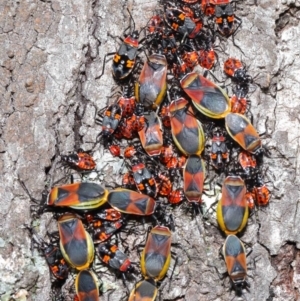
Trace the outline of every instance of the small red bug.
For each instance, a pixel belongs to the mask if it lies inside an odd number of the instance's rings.
[[[259,206],[265,206],[269,203],[270,197],[270,192],[266,185],[264,183],[261,174],[258,173],[256,176],[254,187],[252,191],[253,197],[254,195],[255,204]]]
[[[66,162],[68,164],[74,168],[76,168],[80,170],[93,170],[96,166],[96,164],[94,160],[89,154],[85,152],[81,149],[79,149],[77,153],[72,154],[64,156],[63,154],[61,157],[62,161]]]
[[[110,209],[106,209],[99,211],[101,212],[94,212],[91,214],[86,214],[85,217],[88,222],[92,222],[93,220],[98,219],[110,221],[116,221],[121,219],[122,215],[120,212],[112,208],[108,208]]]
[[[181,188],[177,188],[179,189],[173,190],[171,191],[168,197],[168,199],[169,203],[173,205],[178,204],[183,201],[185,196],[184,197],[184,193],[182,189]]]
[[[159,16],[161,15],[155,15],[151,17],[147,24],[147,28],[150,34],[153,34],[157,32],[160,33],[164,28],[164,24],[163,19]]]
[[[123,175],[122,182],[122,187],[126,188],[127,189],[131,189],[131,190],[135,188],[136,187],[136,183],[135,182],[132,174],[130,173],[126,173]]]
[[[243,176],[244,176],[245,179],[250,179],[252,178],[255,173],[256,175],[258,171],[257,166],[257,162],[255,156],[245,151],[241,151],[238,157],[238,161],[240,164],[244,172]]]
[[[171,159],[171,158],[176,156],[175,151],[174,153],[174,149],[172,145],[173,144],[171,144],[163,146],[161,151],[160,158],[160,162],[164,164],[167,164]]]
[[[246,110],[247,110],[247,106],[249,102],[245,97],[241,97],[235,94],[233,95],[232,95],[230,99],[231,105],[231,111],[232,113],[236,113],[245,114]]]
[[[123,119],[121,121],[119,125],[114,134],[114,137],[118,139],[122,139],[123,138],[128,139],[132,139],[136,132],[134,129],[134,121],[132,115],[131,117]]]
[[[137,150],[135,146],[131,145],[130,145],[126,147],[124,151],[124,157],[128,159],[132,158],[137,152]]]
[[[215,0],[201,0],[201,8],[203,12],[206,16],[213,16],[215,13]]]
[[[199,56],[198,61],[201,67],[202,67],[209,70],[214,66],[215,62],[216,56],[215,52],[213,48],[211,48],[209,49],[200,50],[199,52]]]
[[[170,128],[171,126],[170,119],[169,106],[163,105],[161,108],[160,113],[161,119],[164,126],[165,127]]]
[[[119,157],[121,152],[120,147],[119,145],[115,144],[110,144],[108,147],[109,150],[111,154],[115,157]]]
[[[232,78],[232,80],[238,84],[243,85],[251,83],[253,80],[251,76],[247,74],[247,69],[243,65],[241,61],[235,58],[228,58],[224,63],[224,71],[226,75]]]
[[[255,202],[254,197],[252,192],[248,192],[245,194],[245,198],[247,202],[248,206],[249,209],[252,210],[253,210],[255,206]]]
[[[170,179],[170,178],[165,175],[161,173],[159,173],[158,176],[159,181],[158,188],[158,193],[163,196],[167,196],[171,193],[172,189],[172,183]]]
[[[144,108],[143,104],[139,103],[136,106],[136,108],[133,114],[128,120],[130,120],[130,123],[133,131],[138,132],[142,130],[145,126],[146,122],[144,114]]]
[[[134,112],[136,106],[136,102],[134,94],[133,96],[132,86],[128,85],[125,85],[123,91],[122,96],[117,100],[117,104],[121,107],[122,111],[122,117],[126,117],[124,118],[131,116]]]

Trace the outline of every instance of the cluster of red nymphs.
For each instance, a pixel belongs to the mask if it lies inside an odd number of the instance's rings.
[[[235,15],[233,4],[228,0],[176,0],[162,1],[160,11],[149,20],[141,32],[135,29],[134,21],[129,11],[132,26],[128,29],[118,51],[105,56],[113,55],[112,74],[121,91],[112,104],[100,111],[98,115],[102,129],[99,139],[103,146],[114,156],[121,158],[128,170],[119,186],[111,191],[95,183],[82,182],[53,187],[48,197],[47,205],[58,211],[60,207],[68,208],[68,213],[58,214],[58,228],[57,243],[48,243],[36,237],[36,241],[42,250],[54,276],[61,281],[68,277],[69,266],[79,271],[75,283],[77,300],[98,300],[99,294],[96,273],[88,269],[96,256],[126,279],[138,272],[124,252],[119,249],[114,239],[120,231],[131,232],[140,219],[131,219],[133,215],[152,220],[153,226],[149,232],[140,260],[140,269],[144,280],[137,283],[127,299],[131,301],[155,300],[159,283],[167,273],[171,258],[171,231],[176,231],[173,218],[165,212],[181,203],[191,208],[192,216],[203,213],[202,197],[206,181],[210,182],[214,173],[214,181],[222,180],[222,195],[217,204],[217,218],[220,228],[227,236],[223,249],[223,254],[233,286],[237,294],[242,294],[243,289],[248,287],[246,255],[243,244],[235,235],[243,230],[247,222],[249,213],[255,206],[265,206],[269,203],[270,193],[263,181],[262,158],[265,152],[259,135],[253,126],[250,108],[249,92],[254,83],[245,66],[236,58],[227,58],[223,69],[227,77],[231,79],[231,86],[224,89],[206,77],[214,77],[213,72],[220,64],[218,57],[218,47],[230,36],[234,40],[234,36],[241,24],[241,19]],[[92,156],[82,151],[60,158],[78,170],[92,171],[97,166]],[[104,62],[102,74],[108,68]],[[226,94],[229,88],[231,97]]]

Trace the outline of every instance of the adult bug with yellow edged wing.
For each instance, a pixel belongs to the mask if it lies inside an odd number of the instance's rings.
[[[223,246],[223,255],[227,268],[228,274],[232,282],[234,290],[235,290],[238,296],[242,295],[242,289],[250,287],[250,284],[246,281],[247,273],[247,266],[245,248],[242,242],[234,235],[228,235]]]
[[[205,143],[205,138],[203,129],[201,124],[195,117],[192,108],[187,100],[183,98],[177,98],[176,100],[172,101],[169,107],[171,128],[172,135],[174,142],[180,151],[186,156],[195,154],[196,155],[200,155],[204,149]]]
[[[151,279],[147,279],[137,283],[131,292],[128,301],[154,301],[157,295],[158,290],[156,286],[156,283]]]
[[[107,200],[111,207],[123,213],[136,215],[145,216],[153,214],[155,209],[156,203],[154,199],[148,196],[129,189],[118,188],[109,192]]]
[[[191,98],[194,105],[196,109],[200,111],[204,115],[211,118],[216,119],[220,119],[225,117],[231,110],[231,105],[230,100],[227,94],[218,86],[203,76],[194,72],[187,73],[180,81],[180,84],[185,93]]]
[[[94,272],[87,270],[83,270],[78,273],[75,282],[76,298],[75,296],[74,301],[99,301],[99,286],[98,279]]]
[[[188,158],[183,170],[184,193],[187,199],[191,203],[200,203],[202,202],[201,198],[204,186],[205,172],[205,164],[203,159],[199,156],[195,155],[188,156]]]
[[[160,105],[164,98],[166,94],[167,90],[167,61],[165,56],[161,54],[155,53],[148,57],[148,60],[145,62],[138,80],[135,85],[135,93],[136,101],[141,103],[147,108],[151,108],[156,109]]]
[[[141,258],[141,270],[143,275],[146,279],[150,278],[156,280],[154,281],[159,281],[164,278],[168,270],[170,264],[171,256],[171,232],[168,227],[160,226],[156,226],[149,233],[145,247],[143,250]]]
[[[106,203],[108,194],[108,190],[99,185],[95,183],[81,182],[83,183],[76,183],[64,185],[52,188],[48,196],[47,205],[57,207],[68,207],[79,210],[91,210],[97,208]]]
[[[235,234],[243,230],[247,223],[249,214],[248,206],[247,201],[245,197],[246,191],[246,186],[244,182],[241,177],[237,176],[228,176],[224,181],[222,187],[222,196],[218,203],[217,208],[217,220],[220,227],[223,232],[227,235],[231,234]]]
[[[256,130],[248,118],[241,114],[235,113],[229,113],[225,118],[225,125],[227,132],[231,137],[235,141],[245,150],[253,154],[258,155],[263,152],[262,142]]]
[[[94,246],[93,241],[91,237],[85,229],[82,222],[75,214],[68,213],[61,216],[58,220],[58,228],[60,240],[60,249],[64,258],[69,264],[72,267],[78,270],[83,270],[89,267],[94,258]]]
[[[162,123],[160,117],[154,112],[150,112],[149,116],[145,116],[146,120],[145,121],[145,125],[142,130],[141,129],[138,133],[141,141],[142,146],[149,156],[155,156],[160,155],[163,145],[163,136]]]

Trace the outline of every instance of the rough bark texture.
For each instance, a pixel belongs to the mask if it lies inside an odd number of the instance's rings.
[[[99,131],[99,125],[94,124],[96,112],[105,106],[114,86],[109,62],[100,80],[94,79],[101,74],[104,55],[117,49],[118,41],[129,21],[127,7],[131,10],[138,29],[144,25],[157,6],[156,1],[135,0],[113,0],[21,1],[3,0],[0,5],[0,87],[1,93],[0,166],[1,170],[0,205],[0,299],[4,301],[11,300],[51,300],[49,271],[45,261],[36,250],[32,251],[29,231],[23,226],[31,223],[30,209],[31,201],[20,185],[18,179],[22,180],[34,198],[40,199],[45,186],[49,187],[53,174],[59,173],[54,166],[60,153],[65,154],[80,147],[91,151]],[[254,249],[249,256],[249,264],[255,261],[255,266],[249,272],[251,288],[245,295],[246,300],[299,300],[300,272],[300,234],[298,223],[300,218],[299,171],[300,61],[299,35],[300,1],[283,0],[279,3],[269,0],[239,2],[236,14],[244,21],[234,40],[244,54],[228,39],[225,52],[219,56],[221,67],[227,56],[240,58],[249,68],[249,72],[255,79],[257,87],[251,98],[254,125],[261,133],[265,132],[263,143],[271,150],[271,157],[265,159],[267,185],[273,194],[268,207],[259,210],[250,217],[247,228],[241,239]],[[222,275],[226,272],[223,260],[219,258],[219,249],[224,241],[213,216],[208,220],[192,219],[181,207],[174,212],[177,229],[174,240],[182,245],[174,250],[180,262],[175,269],[171,282],[166,278],[160,288],[160,300],[232,300],[234,292],[230,290],[229,278]],[[100,300],[120,300],[127,297],[121,280],[115,278],[108,272],[101,276],[105,289],[115,288],[104,293]],[[95,156],[106,182],[113,181],[121,163],[116,161],[109,155],[98,149]],[[34,222],[42,236],[54,224],[50,212]],[[128,282],[129,289],[133,288],[134,282]],[[132,250],[133,255],[138,262],[138,255]],[[197,229],[200,224],[201,234]]]

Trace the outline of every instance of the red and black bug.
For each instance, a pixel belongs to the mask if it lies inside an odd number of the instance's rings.
[[[205,164],[203,159],[199,156],[195,155],[190,155],[187,160],[183,170],[184,193],[187,199],[191,203],[202,203],[202,199],[201,199],[204,187],[205,171]]]
[[[168,270],[170,264],[171,256],[171,234],[170,230],[166,227],[161,226],[157,226],[152,229],[148,235],[146,244],[141,256],[141,270],[144,277],[154,279],[155,281],[159,281],[164,278]]]
[[[235,16],[234,12],[233,7],[230,2],[230,0],[215,0],[215,23],[217,24],[217,28],[218,30],[223,36],[228,37],[234,34],[237,30],[241,24],[241,19],[236,16]]]
[[[135,270],[131,262],[131,261],[126,254],[119,249],[117,245],[108,242],[106,243],[102,243],[98,245],[97,250],[96,252],[100,260],[106,264],[113,269],[120,272],[124,280],[126,279],[126,275],[131,274],[135,272]]]
[[[202,22],[196,22],[184,12],[184,11],[177,8],[171,7],[165,7],[164,18],[164,19],[168,26],[178,33],[183,36],[183,40],[186,37],[191,38],[195,38],[202,28],[203,25]]]
[[[128,299],[128,301],[155,301],[158,291],[155,281],[151,279],[147,279],[137,283],[132,290]]]
[[[59,246],[54,243],[46,243],[45,241],[33,234],[32,239],[38,244],[38,248],[42,251],[48,265],[53,276],[57,279],[61,281],[67,279],[69,272],[69,267],[64,258],[61,251],[60,250]]]
[[[241,86],[245,89],[244,87],[246,84],[246,86],[253,81],[252,77],[248,74],[247,73],[247,69],[240,60],[239,60],[235,58],[228,58],[224,63],[224,70],[225,74],[231,78],[235,83]]]
[[[96,78],[98,79],[104,74],[105,62],[107,56],[114,55],[113,60],[112,69],[112,73],[115,80],[118,81],[126,80],[132,73],[136,64],[136,61],[139,50],[140,50],[139,45],[145,39],[139,40],[139,36],[140,34],[138,30],[135,30],[135,24],[133,19],[128,9],[127,8],[130,18],[133,23],[133,30],[128,34],[124,33],[124,38],[117,52],[107,53],[104,58],[103,68],[101,75]]]
[[[104,204],[107,200],[108,190],[95,183],[83,182],[81,183],[76,183],[53,187],[50,192],[48,196],[47,205],[57,207],[69,207],[77,210],[81,210],[85,211],[94,209],[99,207]]]
[[[99,282],[97,277],[95,273],[91,271],[87,270],[84,270],[80,271],[76,278],[75,283],[76,296],[74,297],[74,301],[98,301],[99,299]]]
[[[221,198],[218,203],[217,208],[217,220],[220,227],[223,232],[227,235],[231,234],[235,234],[242,231],[245,227],[247,223],[249,214],[248,206],[247,201],[245,198],[246,190],[246,186],[244,182],[241,177],[237,176],[229,176],[225,178],[222,187],[222,194]]]
[[[254,198],[255,204],[259,206],[264,206],[268,205],[270,198],[270,192],[266,185],[265,185],[263,181],[262,176],[260,173],[257,173],[256,176],[255,181],[254,179],[252,194]]]
[[[117,104],[121,107],[122,111],[122,117],[126,118],[131,116],[134,112],[136,105],[136,101],[133,90],[132,85],[129,84],[124,86],[122,94],[117,101]]]
[[[122,116],[122,108],[116,103],[107,107],[103,114],[102,124],[102,130],[101,134],[105,142],[112,140],[113,135],[119,124]],[[100,117],[102,116],[101,110],[98,114],[99,118]],[[100,118],[95,121],[100,122]]]
[[[257,162],[255,156],[246,151],[242,151],[239,153],[238,160],[238,161],[243,170],[243,174],[241,176],[246,180],[251,180],[259,171],[257,167]]]
[[[192,72],[187,74],[180,80],[180,84],[185,93],[192,99],[193,104],[198,111],[208,117],[215,119],[220,119],[225,117],[231,110],[231,106],[228,95],[227,96],[226,92],[214,83],[207,79],[203,76],[194,72]]]
[[[246,97],[249,89],[248,90],[248,85],[244,85],[240,86],[238,85],[231,90],[233,90],[233,94],[230,99],[231,105],[231,112],[234,113],[244,114],[247,112],[249,112],[251,101]]]
[[[91,237],[84,227],[82,221],[73,214],[68,213],[61,216],[58,220],[58,226],[60,241],[60,250],[64,258],[68,263],[72,267],[78,270],[83,270],[88,268],[94,258],[94,246],[93,241]]]
[[[150,112],[150,114],[146,116],[145,123],[145,127],[141,130],[138,132],[142,146],[146,152],[149,156],[156,156],[160,155],[163,144],[163,134],[162,123],[160,117],[154,112]]]
[[[234,141],[236,141],[243,149],[252,154],[258,155],[264,152],[264,150],[262,146],[262,142],[259,135],[254,127],[251,123],[250,120],[243,115],[236,113],[229,113],[225,118],[225,127],[228,133]]]
[[[196,119],[192,108],[187,100],[183,98],[179,98],[174,100],[170,105],[170,111],[171,129],[172,135],[174,142],[180,151],[185,155],[190,155],[195,154],[200,155],[204,149],[205,143],[205,138],[203,129],[200,121]]]
[[[96,166],[95,160],[89,154],[85,152],[81,149],[80,148],[77,152],[69,155],[62,155],[61,157],[62,161],[66,162],[68,164],[72,167],[79,170],[93,170]]]
[[[162,102],[166,94],[167,90],[167,60],[164,54],[154,53],[148,57],[143,67],[138,80],[135,85],[135,95],[137,102],[143,104],[145,108],[151,108],[156,109]]]
[[[170,204],[175,205],[181,203],[185,198],[185,196],[182,188],[178,188],[176,189],[171,191],[168,197],[168,200]]]
[[[156,205],[155,200],[147,195],[142,194],[128,189],[118,188],[109,193],[108,198],[108,202],[110,206],[119,211],[126,214],[130,214],[144,216],[153,215]]]
[[[115,221],[103,220],[96,217],[90,221],[89,222],[88,230],[91,234],[93,239],[94,244],[97,244],[106,241],[114,235],[120,228],[124,226],[125,222],[125,218],[121,218]]]
[[[229,161],[229,152],[228,148],[226,144],[226,139],[223,130],[218,127],[214,129],[213,134],[211,147],[210,154],[211,164],[218,170],[223,170],[225,166]]]
[[[242,242],[234,235],[228,235],[222,249],[223,251],[223,256],[227,267],[227,271],[230,278],[232,282],[233,287],[235,291],[238,296],[242,295],[242,291],[244,288],[247,289],[251,286],[246,279],[247,277],[247,264],[246,257],[245,248]]]
[[[132,172],[134,180],[136,184],[137,189],[142,193],[143,193],[152,197],[156,197],[158,191],[157,190],[157,184],[154,176],[146,166],[144,163],[139,160],[134,159],[133,161],[132,159]]]

